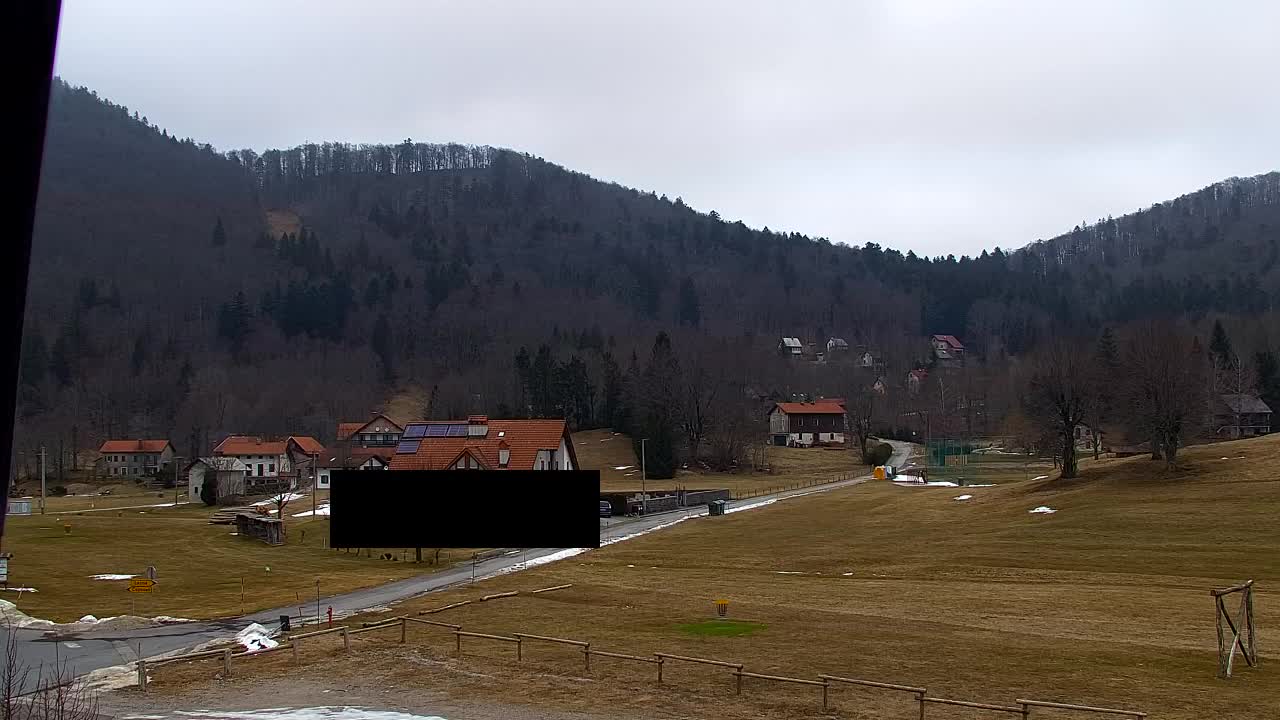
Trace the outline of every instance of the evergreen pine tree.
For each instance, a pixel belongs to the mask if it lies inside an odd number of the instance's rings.
[[[31,387],[38,387],[44,380],[49,370],[49,354],[46,342],[41,332],[37,329],[30,329],[27,334],[22,346],[20,381],[23,385]]]
[[[380,361],[382,367],[384,380],[390,382],[394,379],[391,328],[386,314],[380,314],[375,324],[371,339],[371,348]]]
[[[700,301],[696,287],[691,277],[686,277],[681,283],[679,293],[679,324],[683,326],[698,327],[701,321]]]
[[[1234,354],[1231,343],[1220,320],[1215,320],[1209,350],[1211,359],[1217,368],[1226,368],[1234,361]]]
[[[632,436],[638,457],[641,452],[641,439],[645,440],[643,452],[649,478],[666,479],[674,477],[678,462],[676,435],[679,401],[680,368],[668,335],[660,331],[655,340],[649,362],[641,378],[639,398],[639,433]]]
[[[1256,352],[1255,359],[1255,366],[1259,396],[1272,409],[1273,413],[1280,413],[1280,362],[1277,358],[1276,353],[1270,350]]]

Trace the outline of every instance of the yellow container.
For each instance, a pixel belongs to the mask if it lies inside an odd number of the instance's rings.
[[[874,478],[878,480],[882,480],[886,479],[886,469],[882,466],[877,466],[874,470],[873,474]]]

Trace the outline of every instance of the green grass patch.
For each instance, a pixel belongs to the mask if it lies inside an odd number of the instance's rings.
[[[685,633],[702,636],[725,637],[738,637],[752,634],[757,631],[765,629],[766,625],[758,622],[734,620],[713,619],[701,622],[678,625],[678,629]]]

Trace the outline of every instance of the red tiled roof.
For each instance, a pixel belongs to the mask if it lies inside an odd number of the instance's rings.
[[[256,436],[240,436],[232,435],[220,442],[212,451],[214,455],[247,455],[251,454],[276,455],[283,455],[286,451],[287,441],[268,441]]]
[[[336,439],[340,441],[348,439],[369,423],[367,422],[345,422],[338,424],[337,428]]]
[[[920,380],[927,378],[928,374],[927,370],[921,369],[915,369],[909,372],[909,376],[913,377]]]
[[[464,452],[469,452],[483,465],[490,469],[498,469],[499,446],[505,442],[509,447],[510,454],[507,469],[532,470],[539,450],[558,450],[563,440],[567,446],[573,466],[578,469],[575,451],[567,430],[566,422],[562,419],[512,420],[491,419],[487,421],[488,433],[483,437],[424,437],[415,453],[398,453],[391,458],[389,470],[444,470]],[[467,421],[459,420],[446,423],[429,423],[466,425]]]
[[[787,414],[844,414],[845,410],[843,406],[834,402],[828,401],[821,401],[816,403],[804,403],[780,402],[776,404],[776,408]]]
[[[109,440],[104,442],[99,449],[99,453],[161,453],[171,443],[167,440],[139,440]]]
[[[963,344],[956,338],[952,335],[939,335],[933,335],[933,339],[944,342],[952,348],[959,350],[963,350],[964,348]]]
[[[312,437],[308,436],[292,436],[288,439],[295,443],[304,453],[309,454],[315,453],[319,454],[323,454],[325,450],[324,446]]]

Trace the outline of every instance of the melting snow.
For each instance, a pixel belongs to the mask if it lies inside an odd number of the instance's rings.
[[[12,591],[21,593],[24,592],[39,592],[35,588],[25,587],[5,587],[0,589],[8,591]]]
[[[293,517],[310,517],[314,514],[320,516],[329,516],[331,504],[320,504],[314,513],[309,510],[304,512],[293,514]]]
[[[894,484],[900,487],[960,487],[957,483],[946,481],[923,482],[917,481],[901,482],[895,480]]]
[[[250,651],[257,651],[276,647],[278,643],[270,637],[269,631],[260,624],[254,623],[245,628],[236,635],[236,641]]]
[[[852,576],[855,574],[852,572],[846,572],[841,574],[843,575],[841,576],[850,577],[848,576]]]
[[[137,576],[133,574],[100,574],[96,575],[90,576],[91,579],[104,581],[129,580]]]
[[[446,720],[442,717],[418,715],[386,710],[376,710],[368,708],[344,706],[324,706],[300,708],[274,708],[246,711],[203,710],[187,711],[177,711],[171,716],[141,715],[125,715],[123,720],[177,720],[181,718],[185,720]]]
[[[776,571],[776,574],[791,575],[803,575],[804,573],[800,571]]]
[[[1046,479],[1050,476],[1045,475],[1041,475],[1031,479],[1033,480],[1031,481],[1036,481]]]
[[[952,500],[961,501],[966,501],[972,498],[974,496],[967,494],[961,495],[954,498]]]
[[[629,465],[625,465],[621,466],[615,466],[613,469],[618,471],[631,469],[631,468],[635,466]],[[1222,458],[1225,459],[1227,458]]]
[[[753,509],[769,505],[777,502],[777,498],[773,498],[742,506],[730,508],[726,508],[724,512],[727,514]]]
[[[254,503],[253,506],[257,507],[274,504],[278,503],[283,496],[285,503],[304,498],[305,495],[294,493],[289,493],[285,495],[278,495],[272,498]]]
[[[1047,506],[1040,506],[1036,508],[1029,511],[1030,513],[1035,514],[1052,514],[1058,511]]]

